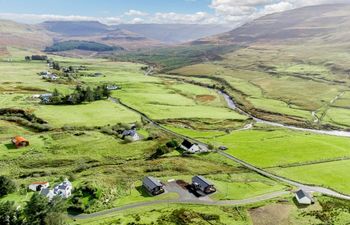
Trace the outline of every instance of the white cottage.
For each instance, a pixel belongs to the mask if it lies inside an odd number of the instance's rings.
[[[28,187],[28,189],[36,192],[37,191],[42,191],[40,190],[45,189],[49,187],[49,182],[35,182],[31,183]]]
[[[299,204],[308,205],[313,204],[314,202],[314,200],[311,195],[307,192],[301,189],[299,190],[295,193],[295,197]]]
[[[201,148],[198,144],[194,144],[188,141],[189,140],[184,140],[180,146],[183,150],[193,153],[201,152],[202,150]]]

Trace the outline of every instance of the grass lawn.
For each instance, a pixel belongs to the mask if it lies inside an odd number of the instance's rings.
[[[265,167],[282,166],[287,164],[308,162],[324,160],[350,156],[350,143],[348,138],[314,134],[305,132],[290,131],[290,130],[275,128],[268,128],[260,130],[250,130],[234,132],[229,135],[216,138],[213,141],[221,143],[229,147],[229,153],[237,157],[260,167]]]
[[[42,118],[47,121],[51,125],[55,127],[61,127],[65,125],[74,126],[101,126],[111,124],[115,124],[119,122],[128,123],[136,122],[140,120],[140,116],[135,113],[131,112],[122,106],[107,100],[103,101],[98,101],[90,103],[80,105],[70,106],[57,106],[43,105],[38,108],[35,112],[38,117]]]
[[[349,184],[350,176],[350,160],[343,160],[345,161],[340,161],[325,163],[294,167],[286,168],[280,169],[282,168],[271,169],[271,171],[279,175],[287,177],[292,179],[298,181],[308,184],[314,184],[319,185],[333,189],[346,194],[350,194],[350,188]]]

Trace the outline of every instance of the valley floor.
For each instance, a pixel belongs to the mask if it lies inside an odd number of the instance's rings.
[[[290,130],[256,123],[246,116],[227,108],[225,99],[217,91],[161,75],[146,77],[140,67],[144,65],[95,59],[85,60],[52,56],[62,66],[86,66],[86,70],[73,79],[60,82],[50,82],[43,80],[37,73],[48,70],[46,62],[25,62],[21,50],[12,49],[13,61],[0,60],[0,97],[1,109],[21,109],[45,121],[45,130],[26,117],[7,113],[0,115],[0,175],[5,175],[16,181],[18,191],[0,199],[0,201],[11,200],[22,206],[33,193],[27,191],[28,185],[35,181],[48,181],[52,184],[56,184],[66,177],[72,181],[76,192],[82,192],[67,200],[68,204],[85,213],[93,213],[134,204],[160,201],[160,204],[102,215],[97,218],[72,219],[72,224],[126,224],[130,222],[157,223],[164,221],[175,224],[178,217],[196,221],[212,220],[216,224],[247,224],[267,222],[272,218],[294,224],[316,224],[322,222],[314,213],[328,213],[326,205],[339,201],[348,207],[347,203],[317,195],[318,203],[308,208],[296,207],[290,194],[277,196],[273,199],[251,202],[247,205],[223,206],[202,206],[192,202],[185,204],[176,203],[180,193],[171,192],[151,198],[142,187],[143,176],[155,176],[165,183],[173,179],[189,182],[194,175],[203,175],[215,184],[218,192],[208,197],[213,201],[228,201],[245,203],[245,199],[254,199],[261,196],[293,190],[290,186],[260,175],[214,152],[184,156],[181,150],[171,149],[164,154],[153,158],[159,148],[173,139],[180,143],[183,139],[159,129],[128,108],[107,99],[79,105],[42,105],[34,95],[52,92],[55,88],[64,93],[71,93],[77,84],[94,87],[103,84],[116,84],[122,89],[112,91],[112,97],[143,113],[162,126],[177,133],[203,142],[215,148],[222,146],[228,147],[227,153],[265,170],[303,183],[323,186],[350,195],[350,190],[346,182],[349,174],[350,146],[349,138],[324,135]],[[142,140],[134,142],[122,141],[113,127],[137,124]],[[30,147],[15,150],[9,139],[17,135],[25,136],[30,142]],[[289,115],[312,120],[312,114],[294,106],[287,109]],[[340,221],[346,221],[350,214],[339,210],[335,218]],[[84,193],[84,186],[93,189],[97,194]],[[271,101],[270,107],[278,107],[283,103]],[[256,86],[241,83],[256,92]],[[346,99],[347,91],[338,98]],[[88,76],[95,73],[102,73],[97,77]],[[330,90],[331,94],[337,94],[339,90]],[[79,205],[72,200],[79,197]],[[262,213],[271,217],[260,217]]]

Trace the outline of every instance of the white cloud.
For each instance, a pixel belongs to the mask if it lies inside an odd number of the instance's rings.
[[[152,14],[133,9],[130,10],[119,16],[111,17],[94,17],[74,15],[70,15],[66,16],[62,15],[40,14],[26,14],[4,13],[0,13],[0,19],[8,19],[28,23],[37,23],[49,20],[71,20],[75,21],[88,20],[93,20],[108,24],[131,23],[163,23],[203,24],[227,24],[233,27],[235,27],[259,17],[268,14],[292,9],[305,6],[330,3],[350,3],[350,0],[211,0],[211,4],[207,6],[214,10],[214,13],[202,12],[197,12],[190,14],[171,12],[160,12]]]
[[[127,11],[129,12],[123,13],[127,16],[138,16],[140,17],[149,15],[148,13],[136,10],[130,9],[132,10]]]

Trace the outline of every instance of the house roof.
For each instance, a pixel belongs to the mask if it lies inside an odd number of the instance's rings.
[[[13,139],[13,141],[15,144],[24,142],[28,142],[26,139],[20,136],[15,136]]]
[[[145,185],[152,189],[157,187],[161,187],[162,185],[156,178],[149,176],[148,177],[144,177],[143,182]]]
[[[202,186],[210,186],[214,184],[204,178],[203,176],[195,176],[192,178],[192,182],[195,183],[200,184]]]
[[[134,136],[136,133],[136,131],[134,130],[124,130],[122,134],[124,136]]]
[[[301,189],[296,192],[296,197],[297,195],[298,199],[301,199],[305,197],[313,201],[313,199],[311,195],[307,192],[305,192],[305,191]]]
[[[48,182],[32,182],[33,185],[44,185],[50,183]]]
[[[70,181],[66,180],[65,181],[55,187],[55,189],[64,190],[66,190],[67,187],[72,187],[72,185]]]
[[[182,143],[181,145],[182,145],[187,148],[188,148],[188,149],[192,147],[194,145],[192,143],[185,139]]]

